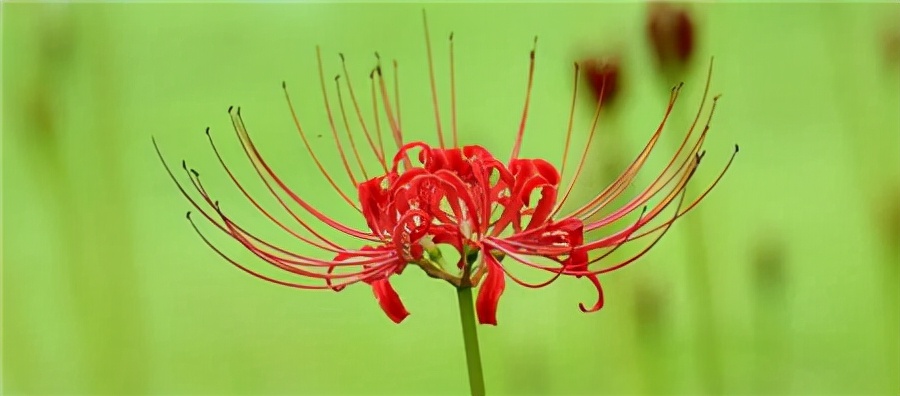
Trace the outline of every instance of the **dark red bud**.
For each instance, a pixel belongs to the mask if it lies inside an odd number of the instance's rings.
[[[649,4],[647,22],[647,34],[654,54],[660,67],[665,68],[680,67],[686,65],[691,59],[695,46],[695,24],[689,10],[679,5],[668,3],[657,2]]]
[[[621,62],[619,56],[608,56],[584,60],[581,62],[584,72],[585,78],[593,95],[596,100],[601,100],[604,105],[612,104],[620,90],[621,80]]]

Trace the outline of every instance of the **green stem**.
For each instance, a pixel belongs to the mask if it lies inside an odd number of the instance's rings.
[[[469,382],[471,395],[476,396],[481,396],[485,395],[485,389],[477,333],[473,301],[471,287],[458,287],[457,294],[465,348]]]

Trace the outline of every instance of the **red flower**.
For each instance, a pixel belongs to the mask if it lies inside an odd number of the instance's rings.
[[[723,173],[694,201],[683,206],[684,191],[703,155],[701,148],[709,125],[696,132],[693,125],[669,163],[643,192],[613,211],[606,210],[630,186],[658,142],[681,87],[674,88],[663,119],[646,146],[614,182],[582,206],[563,214],[562,209],[587,159],[587,155],[600,112],[599,101],[586,146],[568,183],[562,183],[570,142],[575,95],[560,170],[546,160],[519,158],[527,118],[534,67],[534,50],[531,56],[525,105],[511,155],[502,160],[479,145],[458,146],[451,36],[450,57],[452,144],[446,145],[434,84],[431,51],[428,47],[437,137],[437,144],[404,141],[396,97],[391,100],[380,66],[371,73],[372,105],[385,111],[366,121],[346,70],[344,87],[336,77],[339,105],[350,148],[339,138],[323,76],[319,53],[319,74],[326,112],[346,174],[356,188],[357,201],[350,198],[320,163],[285,91],[298,132],[308,152],[338,196],[361,213],[368,230],[347,226],[325,215],[283,182],[262,156],[247,131],[239,109],[228,111],[246,156],[273,197],[302,230],[298,230],[277,219],[246,190],[221,157],[211,137],[209,141],[226,174],[260,214],[303,243],[321,250],[325,257],[304,256],[266,241],[231,219],[205,189],[197,172],[183,166],[199,198],[189,195],[182,184],[177,185],[202,216],[264,262],[306,281],[290,282],[267,276],[226,255],[201,232],[202,239],[231,264],[261,279],[295,288],[340,290],[359,281],[370,284],[381,307],[392,321],[399,323],[409,314],[389,280],[412,264],[430,276],[447,281],[456,287],[479,287],[476,309],[480,323],[497,324],[496,309],[507,279],[530,288],[546,286],[561,276],[585,277],[597,288],[598,296],[593,305],[578,304],[584,312],[600,310],[604,302],[599,276],[635,261],[653,246],[677,218],[693,208],[719,180]],[[379,163],[379,176],[369,177],[357,150],[341,94],[346,90],[361,130]],[[599,267],[610,253],[623,245],[651,238],[646,247],[625,261]],[[391,158],[383,148],[379,119],[386,119],[398,151]],[[528,283],[515,274],[517,266],[531,268],[548,274],[544,282]],[[357,241],[342,245],[321,232],[322,227],[337,231]],[[605,230],[626,218],[627,225],[602,238],[592,236],[599,230]],[[443,260],[448,246],[460,253],[456,263]],[[670,216],[652,224],[674,202],[676,208]],[[360,169],[350,166],[355,159]],[[167,164],[170,176],[178,183]]]

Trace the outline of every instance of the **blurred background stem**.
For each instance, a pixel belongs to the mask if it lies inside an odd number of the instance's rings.
[[[833,91],[845,136],[845,146],[851,153],[850,168],[859,184],[850,189],[860,194],[868,220],[874,222],[875,229],[889,234],[891,229],[896,229],[896,224],[885,225],[876,223],[898,221],[890,212],[891,207],[880,205],[900,182],[900,169],[897,154],[897,116],[895,107],[893,114],[879,111],[881,102],[897,99],[872,94],[871,88],[880,85],[893,83],[896,88],[895,77],[881,72],[878,61],[884,59],[879,52],[886,50],[879,44],[879,37],[866,29],[855,28],[869,25],[856,25],[848,22],[877,15],[871,10],[843,6],[845,13],[835,14],[830,12],[834,8],[820,7],[824,17],[822,28],[832,47],[827,53],[832,56]],[[884,350],[885,389],[892,394],[900,393],[900,252],[896,235],[881,235],[881,252],[874,254],[880,261],[877,268],[882,306]],[[845,56],[851,48],[868,42],[874,44],[875,56],[868,57]],[[887,91],[896,95],[899,90]]]
[[[43,4],[39,15],[41,23],[36,25],[37,61],[27,120],[30,133],[22,138],[31,148],[32,169],[41,173],[39,186],[55,213],[58,243],[61,247],[61,263],[54,265],[58,270],[46,282],[60,282],[57,304],[68,306],[72,322],[71,331],[80,342],[77,349],[42,356],[37,361],[49,362],[59,359],[58,353],[75,354],[69,358],[79,362],[71,372],[59,373],[72,388],[45,390],[51,393],[68,393],[71,389],[87,389],[96,394],[125,394],[146,389],[145,365],[149,355],[144,349],[144,328],[138,295],[138,278],[134,264],[130,232],[132,224],[127,196],[122,180],[121,135],[117,109],[120,99],[115,89],[116,67],[112,63],[114,49],[110,43],[109,21],[102,12],[78,12],[89,10],[61,4]],[[86,58],[70,57],[76,51],[86,51],[92,55]],[[92,72],[81,75],[74,72],[83,68]],[[34,370],[43,379],[48,370]],[[31,383],[54,384],[42,380]],[[74,86],[76,90],[59,88]]]
[[[710,280],[710,267],[703,219],[704,211],[702,205],[679,221],[684,230],[687,256],[686,267],[688,299],[693,319],[698,368],[702,388],[706,394],[718,395],[723,393],[722,372],[722,364],[718,350],[719,343]],[[692,122],[690,102],[682,99],[681,106],[676,106],[672,113],[671,125],[665,126],[669,130],[680,134],[686,133]],[[704,187],[692,183],[687,186],[689,196],[695,196]]]

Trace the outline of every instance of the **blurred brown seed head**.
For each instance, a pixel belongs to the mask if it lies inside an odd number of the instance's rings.
[[[900,65],[900,19],[899,17],[895,24],[890,25],[883,30],[883,41],[885,61],[890,68],[895,68]]]
[[[900,245],[900,181],[895,181],[880,195],[879,200],[875,206],[875,211],[874,215],[879,227],[884,240],[887,244],[896,246]]]
[[[695,22],[690,12],[686,7],[676,4],[661,2],[653,2],[648,5],[647,23],[646,27],[649,41],[654,55],[660,68],[664,69],[683,68],[690,62],[695,48]]]
[[[643,333],[652,333],[661,327],[665,310],[666,297],[664,292],[659,285],[655,282],[646,279],[637,283],[634,289],[634,306],[636,319],[639,327]]]
[[[602,101],[603,106],[611,105],[615,100],[619,93],[621,84],[621,57],[617,55],[609,55],[586,59],[581,62],[585,79],[592,94],[594,99]]]
[[[778,293],[782,292],[786,284],[787,278],[787,251],[785,243],[776,233],[768,232],[757,240],[751,253],[753,270],[756,289],[762,292],[774,292]]]

